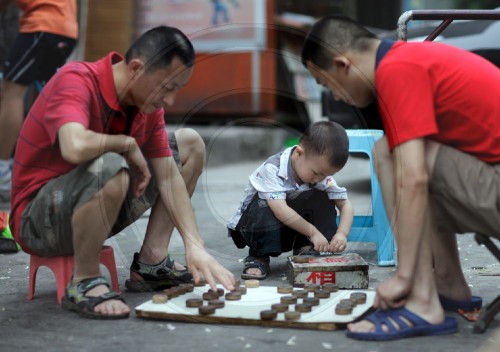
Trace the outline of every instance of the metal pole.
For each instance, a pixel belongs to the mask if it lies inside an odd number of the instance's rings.
[[[398,39],[406,41],[407,39],[407,25],[410,20],[443,20],[443,22],[430,34],[426,40],[433,40],[454,20],[487,20],[489,19],[500,20],[500,10],[413,10],[405,12],[401,15],[398,21]]]

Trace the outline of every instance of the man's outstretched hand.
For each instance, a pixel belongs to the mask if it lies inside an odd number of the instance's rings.
[[[186,250],[186,259],[188,267],[192,274],[194,282],[198,283],[201,279],[205,279],[210,286],[212,290],[217,291],[216,281],[223,285],[226,290],[233,290],[235,280],[234,275],[215,260],[205,249],[202,245],[195,245],[192,249]]]

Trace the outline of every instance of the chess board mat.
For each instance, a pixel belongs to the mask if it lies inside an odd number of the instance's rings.
[[[280,303],[280,297],[290,295],[277,293],[277,286],[261,286],[257,288],[248,288],[246,294],[242,295],[241,300],[235,301],[225,300],[223,296],[219,299],[225,301],[225,307],[217,309],[214,315],[200,315],[197,308],[186,308],[186,300],[192,298],[202,298],[202,294],[210,289],[208,285],[204,287],[195,287],[194,291],[171,299],[166,303],[156,304],[149,300],[135,308],[136,317],[148,319],[213,324],[226,324],[247,325],[271,327],[296,328],[318,330],[336,330],[342,328],[361,317],[372,308],[375,297],[375,290],[341,290],[331,294],[330,298],[320,299],[320,305],[312,307],[312,312],[302,313],[299,321],[287,321],[283,313],[278,313],[276,320],[262,320],[259,313],[264,310],[270,310],[272,304]],[[335,306],[341,299],[348,299],[352,292],[363,292],[367,294],[366,303],[357,305],[349,315],[339,315],[335,313]],[[288,310],[294,310],[294,305],[290,305]],[[308,296],[313,298],[314,294],[310,292]],[[299,298],[297,304],[303,300]],[[208,305],[205,300],[204,305]]]

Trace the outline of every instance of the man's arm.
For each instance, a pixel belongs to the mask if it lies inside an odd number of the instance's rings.
[[[185,247],[187,264],[196,283],[203,276],[213,289],[216,290],[215,278],[227,289],[233,290],[234,278],[233,274],[223,267],[206,251],[203,241],[200,236],[194,212],[191,205],[191,201],[183,179],[177,167],[173,158],[168,158],[155,158],[150,160],[152,171],[155,177],[162,202],[170,218],[182,237]]]
[[[410,291],[413,277],[419,255],[422,232],[424,227],[425,212],[428,205],[428,174],[425,159],[425,142],[422,138],[406,142],[393,149],[393,173],[395,177],[395,206],[393,218],[395,220],[394,233],[398,249],[398,269],[395,276],[381,284],[378,288],[378,292],[376,306],[383,308],[403,306],[405,302],[406,294]]]
[[[80,164],[87,161],[92,160],[107,152],[115,152],[124,155],[129,164],[132,184],[132,189],[136,197],[140,196],[146,188],[149,182],[151,176],[146,162],[134,138],[126,135],[110,135],[98,133],[87,129],[81,123],[71,122],[63,125],[58,132],[58,141],[62,156],[67,161],[74,164]]]

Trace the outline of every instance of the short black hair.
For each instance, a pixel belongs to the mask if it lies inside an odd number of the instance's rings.
[[[370,40],[377,36],[357,22],[347,17],[334,15],[324,17],[314,24],[305,39],[302,50],[302,64],[307,67],[307,61],[324,70],[329,69],[332,64],[332,58],[348,50],[353,50],[362,52],[368,49]]]
[[[340,169],[344,167],[347,161],[349,153],[349,140],[345,129],[338,123],[331,121],[320,121],[310,125],[305,131],[299,142],[307,155],[318,156],[322,156],[326,155],[329,158],[330,166],[336,167]]]
[[[125,54],[125,62],[129,62],[135,58],[141,59],[146,64],[146,70],[151,71],[165,67],[169,65],[176,56],[188,67],[193,67],[195,60],[195,52],[192,43],[183,32],[176,28],[167,26],[159,26],[149,30],[137,38]]]

